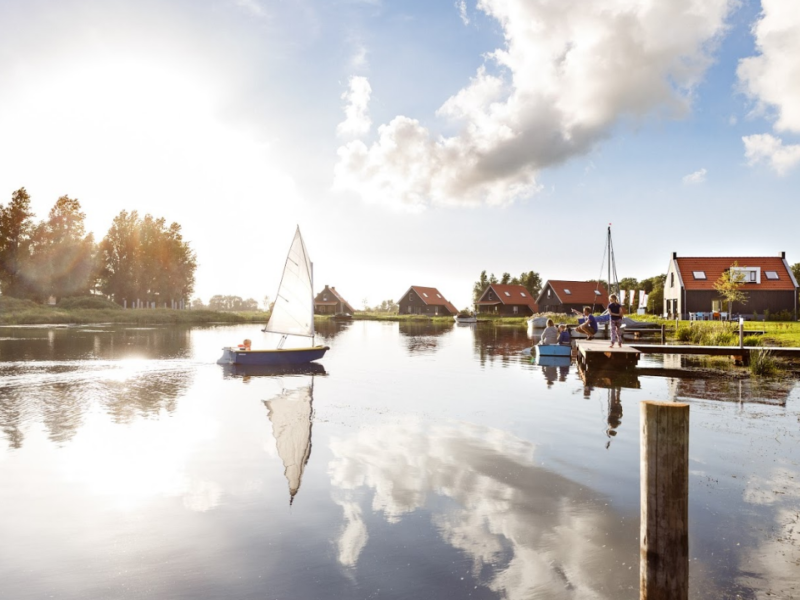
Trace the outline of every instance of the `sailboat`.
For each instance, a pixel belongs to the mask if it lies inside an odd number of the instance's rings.
[[[298,226],[289,251],[280,283],[269,321],[263,331],[281,336],[276,349],[251,349],[248,343],[238,347],[224,347],[222,356],[218,362],[224,364],[249,365],[293,365],[304,364],[323,358],[329,346],[315,345],[313,279],[313,267],[308,255]],[[288,336],[311,338],[311,345],[306,347],[284,349],[283,346]]]

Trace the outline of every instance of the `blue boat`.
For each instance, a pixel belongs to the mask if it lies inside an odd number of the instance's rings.
[[[572,350],[571,345],[562,345],[554,344],[552,345],[537,345],[533,346],[537,357],[542,356],[571,356]]]
[[[276,366],[291,365],[300,365],[321,359],[329,348],[328,346],[314,346],[316,347],[285,349],[259,350],[248,350],[231,347],[223,348],[223,355],[218,362],[223,364],[242,365]]]
[[[257,365],[266,366],[303,365],[322,358],[330,347],[315,344],[313,288],[313,267],[311,263],[298,227],[288,254],[280,284],[268,323],[263,332],[281,335],[276,348],[268,349],[252,349],[250,339],[237,347],[232,346],[223,348],[223,354],[218,363],[232,365]],[[292,348],[282,348],[288,336],[311,338],[311,345],[306,347]]]

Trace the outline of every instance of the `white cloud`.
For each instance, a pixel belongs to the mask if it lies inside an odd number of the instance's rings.
[[[800,145],[796,144],[784,146],[782,140],[769,134],[758,134],[742,137],[745,147],[745,155],[750,166],[766,162],[778,175],[783,175],[800,162]]]
[[[369,132],[371,125],[371,120],[368,114],[368,108],[371,92],[371,87],[366,77],[354,76],[349,79],[349,89],[341,96],[347,103],[344,110],[346,119],[337,126],[337,134],[341,136],[349,136],[358,137]]]
[[[704,168],[699,169],[699,170],[687,175],[682,178],[683,183],[689,185],[702,183],[706,181],[707,170]]]
[[[745,92],[757,103],[757,112],[766,113],[773,109],[775,114],[774,131],[800,133],[800,62],[797,58],[800,54],[800,4],[795,0],[762,0],[762,15],[753,28],[758,55],[740,60],[737,74]],[[784,174],[800,161],[800,145],[784,145],[782,140],[771,135],[765,134],[743,137],[749,165],[765,162],[779,174]]]
[[[469,25],[470,21],[468,14],[465,0],[457,0],[455,5],[459,12],[459,15],[464,25]]]
[[[746,58],[740,61],[737,73],[746,93],[759,103],[761,109],[772,107],[778,112],[774,127],[778,131],[800,132],[800,60],[796,57],[800,56],[800,4],[795,0],[762,0],[762,16],[753,29],[758,55]]]
[[[418,210],[428,206],[471,203],[504,204],[539,190],[536,176],[540,170],[586,152],[610,133],[615,123],[624,116],[642,117],[656,110],[673,117],[687,112],[692,91],[711,62],[710,49],[723,32],[725,20],[736,0],[678,0],[666,3],[649,0],[620,0],[585,4],[577,11],[572,4],[541,0],[479,0],[477,7],[502,24],[506,45],[487,55],[487,66],[480,68],[469,84],[444,103],[437,114],[461,127],[454,137],[441,137],[411,118],[400,115],[378,128],[378,139],[369,145],[357,140],[339,148],[333,189],[354,192],[367,200]]]

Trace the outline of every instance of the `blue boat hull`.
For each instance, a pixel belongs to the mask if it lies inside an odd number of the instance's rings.
[[[247,351],[234,348],[223,348],[223,355],[218,362],[224,364],[264,366],[302,365],[321,359],[330,347],[324,346],[316,346],[309,348],[283,349],[269,350],[251,350]]]
[[[537,356],[571,356],[572,349],[571,346],[565,345],[535,345],[534,348]]]

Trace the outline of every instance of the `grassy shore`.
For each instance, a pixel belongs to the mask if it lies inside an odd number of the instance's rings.
[[[137,309],[107,308],[70,308],[40,305],[30,301],[2,298],[0,302],[0,325],[51,324],[89,324],[110,323],[133,324],[199,324],[265,322],[269,314],[261,311],[245,312],[223,312],[207,310]]]

